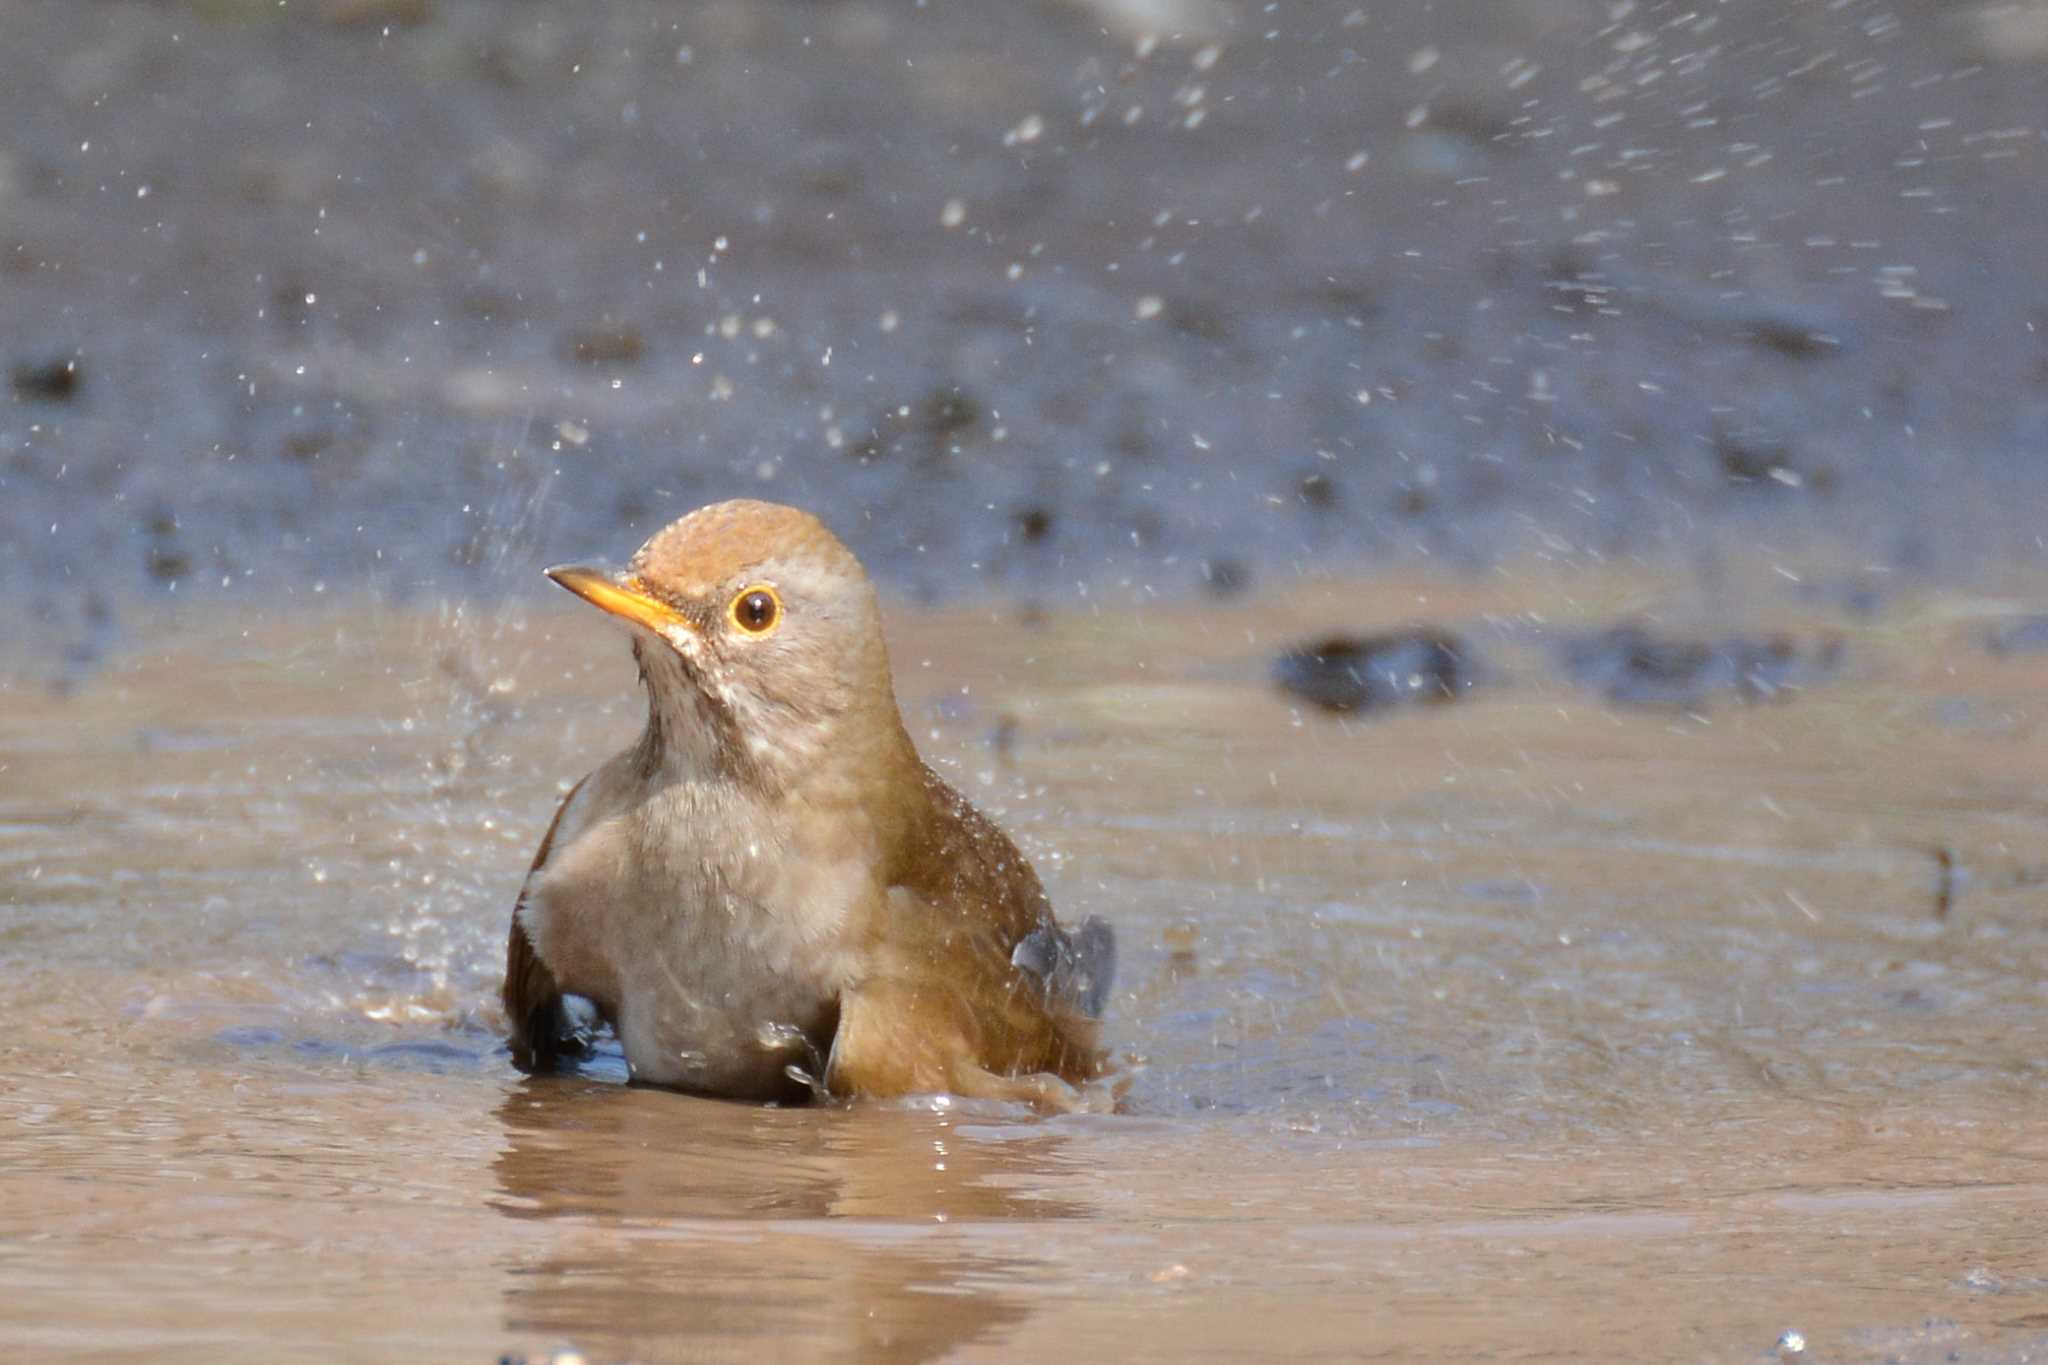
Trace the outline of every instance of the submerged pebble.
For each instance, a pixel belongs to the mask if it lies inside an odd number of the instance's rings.
[[[1839,661],[1840,643],[1832,640],[1805,652],[1788,636],[1700,641],[1660,637],[1638,623],[1624,623],[1566,642],[1562,652],[1563,667],[1572,680],[1619,705],[1698,707],[1725,693],[1747,701],[1769,700],[1807,685],[1834,670]]]
[[[1472,656],[1466,645],[1454,636],[1425,626],[1381,635],[1361,637],[1334,636],[1284,651],[1274,662],[1274,678],[1282,689],[1327,710],[1339,712],[1454,700],[1473,684]]]

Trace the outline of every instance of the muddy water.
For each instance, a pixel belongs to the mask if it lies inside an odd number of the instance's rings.
[[[1810,1359],[1998,1360],[2048,1347],[2048,916],[2047,656],[1991,655],[1977,641],[2003,602],[1903,598],[1862,619],[1756,592],[1700,595],[1624,576],[1530,570],[1476,580],[1309,584],[1248,601],[1163,607],[1122,597],[1028,621],[1010,607],[894,612],[899,692],[925,751],[1021,837],[1065,909],[1113,916],[1126,946],[1113,1034],[1141,1062],[1125,1115],[1058,1118],[936,1104],[779,1112],[624,1087],[615,1058],[573,1078],[522,1079],[499,1050],[493,994],[507,907],[556,794],[638,720],[620,642],[570,605],[402,611],[315,599],[257,620],[216,605],[174,616],[68,698],[17,683],[0,717],[0,1339],[27,1356],[480,1359],[577,1347],[595,1359],[1773,1358],[1781,1333],[1802,1332]],[[1832,677],[1777,704],[1620,712],[1559,677],[1555,646],[1572,631],[1641,613],[1675,631],[1775,627],[1840,648]],[[1460,630],[1486,663],[1467,701],[1365,720],[1297,709],[1266,682],[1271,652],[1316,630],[1414,619]]]

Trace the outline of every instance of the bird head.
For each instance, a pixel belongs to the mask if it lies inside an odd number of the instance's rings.
[[[649,763],[677,763],[700,770],[746,770],[784,786],[830,755],[862,747],[862,739],[901,737],[874,589],[857,559],[816,517],[792,507],[738,499],[699,508],[648,539],[622,570],[575,564],[546,570],[553,580],[628,625],[650,701],[649,729],[642,746]]]

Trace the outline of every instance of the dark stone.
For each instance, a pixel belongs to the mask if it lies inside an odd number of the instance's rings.
[[[375,28],[379,30],[425,25],[435,20],[436,10],[435,0],[328,0],[322,15],[328,23],[341,27]]]
[[[1759,639],[1733,638],[1716,642],[1660,638],[1638,623],[1624,623],[1566,643],[1562,652],[1563,667],[1576,683],[1619,705],[1696,709],[1725,694],[1749,702],[1778,699],[1831,673],[1839,663],[1840,642],[1831,640],[1806,653],[1789,637],[1781,635]]]
[[[594,366],[615,366],[636,364],[645,356],[645,342],[641,331],[631,324],[607,324],[571,333],[567,341],[570,354],[576,362]]]
[[[1215,301],[1200,299],[1180,298],[1172,301],[1167,310],[1167,321],[1176,331],[1199,340],[1219,344],[1231,341],[1237,330],[1237,321],[1225,306]]]
[[[11,387],[16,396],[25,401],[53,402],[70,402],[78,396],[83,377],[80,362],[74,355],[17,363],[10,372]]]
[[[614,500],[614,518],[620,525],[631,526],[642,524],[651,518],[656,508],[639,486],[629,486],[619,490]]]
[[[974,426],[981,420],[981,407],[973,398],[958,385],[935,388],[926,394],[917,407],[914,419],[920,428],[935,437],[945,437]]]
[[[1806,359],[1836,354],[1840,351],[1839,342],[1818,326],[1796,317],[1766,315],[1751,319],[1745,333],[1754,345],[1788,357]]]
[[[217,1041],[236,1047],[268,1047],[280,1045],[286,1040],[284,1034],[277,1029],[251,1025],[230,1027],[220,1031],[216,1036]]]
[[[945,466],[950,456],[960,453],[960,439],[983,421],[983,405],[969,392],[956,384],[935,385],[913,404],[891,404],[880,413],[867,433],[847,444],[847,455],[862,465],[907,454],[925,471]]]
[[[1833,490],[1834,472],[1826,466],[1803,470],[1787,442],[1748,428],[1720,425],[1713,435],[1713,450],[1724,478],[1733,485],[1762,490],[1790,491],[1803,488],[1822,495]]]
[[[2048,615],[2034,615],[2003,623],[1989,630],[1984,637],[1984,646],[1989,652],[1998,655],[2029,653],[2048,650]]]
[[[1490,148],[1510,142],[1514,128],[1513,115],[1508,108],[1472,97],[1454,95],[1431,101],[1425,126],[1465,141],[1475,147]]]
[[[147,555],[147,568],[151,576],[162,582],[174,582],[189,575],[191,568],[190,557],[182,550],[172,545],[159,544],[151,547]]]
[[[1203,581],[1209,591],[1219,597],[1233,596],[1241,592],[1249,585],[1251,574],[1249,567],[1242,561],[1232,558],[1211,558],[1203,561],[1200,567]]]
[[[1027,543],[1040,543],[1049,537],[1054,524],[1054,513],[1043,505],[1034,504],[1018,510],[1013,516],[1019,536]]]
[[[1749,433],[1733,430],[1722,430],[1715,435],[1714,448],[1722,473],[1730,483],[1765,487],[1780,486],[1775,474],[1779,471],[1790,471],[1791,465],[1787,449],[1780,443],[1759,439]]]
[[[1297,484],[1297,495],[1306,506],[1318,510],[1330,510],[1339,503],[1339,495],[1335,483],[1330,476],[1320,471],[1312,471],[1301,476]]]
[[[332,432],[321,430],[309,430],[288,434],[282,441],[281,452],[286,458],[301,462],[312,461],[334,444],[335,437]]]
[[[1416,627],[1388,634],[1363,637],[1336,636],[1284,651],[1274,662],[1274,678],[1282,689],[1327,710],[1343,712],[1455,700],[1474,683],[1473,657],[1466,645],[1455,637],[1428,627]]]

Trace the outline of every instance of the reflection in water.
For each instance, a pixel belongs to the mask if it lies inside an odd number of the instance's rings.
[[[538,1345],[566,1341],[603,1356],[655,1359],[760,1359],[764,1343],[788,1358],[842,1361],[927,1360],[1024,1319],[1027,1309],[1001,1288],[1029,1263],[968,1246],[947,1225],[1001,1219],[1079,1218],[1090,1210],[1059,1187],[1061,1136],[1044,1125],[962,1136],[953,1114],[897,1107],[768,1109],[585,1081],[541,1078],[513,1088],[498,1109],[508,1142],[494,1163],[502,1213],[529,1226],[514,1242],[537,1256],[519,1260],[506,1285],[507,1332]]]

